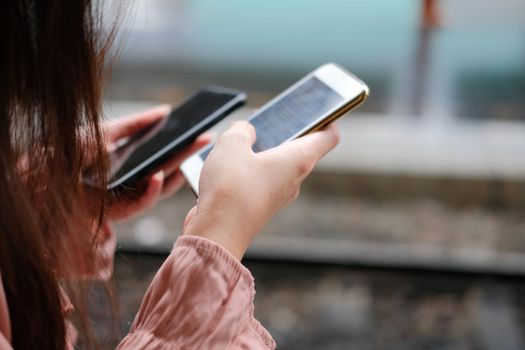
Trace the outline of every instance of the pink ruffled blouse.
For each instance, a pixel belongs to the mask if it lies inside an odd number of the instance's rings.
[[[177,240],[171,253],[158,271],[147,292],[129,333],[119,344],[118,349],[124,350],[129,349],[275,349],[275,343],[271,336],[254,317],[254,280],[250,272],[226,250],[216,243],[203,238],[192,236],[182,236]],[[8,309],[2,284],[0,279],[0,349],[11,349],[10,341],[11,333]],[[109,233],[105,245],[101,247],[100,269],[103,277],[109,277],[115,244],[113,236]],[[72,348],[76,338],[74,328],[68,323],[68,344]],[[64,295],[64,306],[65,312],[73,308]]]

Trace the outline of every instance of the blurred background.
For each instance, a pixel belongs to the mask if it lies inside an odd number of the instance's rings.
[[[243,262],[256,276],[256,316],[274,337],[281,349],[525,349],[525,158],[525,2],[518,0],[481,1],[425,0],[290,0],[286,1],[198,0],[136,0],[121,28],[122,50],[106,92],[106,113],[111,119],[159,103],[178,103],[200,87],[214,83],[248,92],[248,105],[230,117],[242,120],[271,98],[324,62],[337,62],[364,80],[370,86],[371,96],[361,108],[338,121],[342,143],[324,160],[306,182],[298,200],[280,213],[257,238]],[[121,303],[122,333],[128,329],[146,288],[180,232],[185,214],[195,203],[195,197],[187,187],[142,216],[118,226],[119,248],[115,268],[118,297]]]

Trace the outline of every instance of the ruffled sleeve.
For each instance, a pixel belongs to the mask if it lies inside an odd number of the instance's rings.
[[[156,275],[144,298],[130,332],[119,345],[120,349],[275,349],[275,343],[270,335],[253,316],[254,282],[252,275],[243,265],[221,246],[209,240],[193,236],[182,236],[177,241],[172,252]]]

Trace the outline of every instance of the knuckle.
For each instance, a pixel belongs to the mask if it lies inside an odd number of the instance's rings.
[[[250,141],[253,137],[255,134],[255,129],[252,124],[243,121],[239,121],[238,133],[241,138],[245,141]]]
[[[304,159],[303,160],[297,163],[296,166],[296,173],[301,177],[303,177],[307,175],[312,171],[313,167],[313,162],[312,162],[308,160]]]
[[[299,195],[300,193],[300,185],[298,182],[298,184],[291,186],[285,191],[282,192],[281,200],[282,202],[281,207],[289,204],[295,201]]]
[[[338,144],[339,144],[341,138],[340,133],[337,127],[335,126],[333,126],[332,129],[333,138],[333,142],[334,146]]]
[[[249,132],[253,134],[255,134],[256,130],[254,126],[250,123],[246,121],[242,121],[243,124],[248,131]]]
[[[291,201],[295,201],[298,197],[300,194],[300,186],[296,186],[298,187],[292,192]]]

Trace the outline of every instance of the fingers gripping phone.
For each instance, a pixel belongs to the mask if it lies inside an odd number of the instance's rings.
[[[229,89],[217,87],[208,87],[195,93],[177,107],[173,108],[169,115],[161,121],[132,137],[116,149],[110,153],[110,174],[107,189],[111,189],[127,187],[132,187],[142,178],[154,171],[176,153],[193,142],[198,136],[245,103],[247,97],[244,93]]]
[[[369,90],[366,84],[353,75],[337,65],[330,63],[320,67],[290,87],[265,105],[247,120],[256,128],[256,141],[253,147],[254,152],[260,152],[277,146],[285,142],[323,128],[336,119],[363,103],[368,96]],[[198,187],[201,170],[204,162],[212,147],[208,146],[185,161],[181,166],[181,170],[195,193],[198,194]]]

